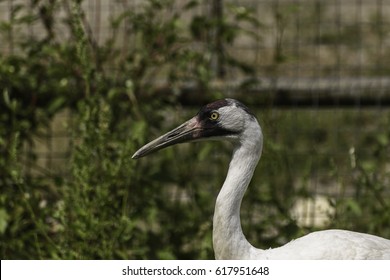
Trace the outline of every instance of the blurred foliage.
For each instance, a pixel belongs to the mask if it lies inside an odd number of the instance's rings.
[[[328,228],[338,228],[375,234],[388,238],[390,233],[389,224],[390,203],[389,170],[390,152],[388,142],[390,138],[390,112],[373,110],[311,110],[303,109],[279,110],[274,109],[257,113],[262,116],[265,139],[264,152],[253,182],[260,182],[259,193],[267,193],[260,196],[264,201],[257,202],[264,207],[263,212],[276,207],[277,211],[271,210],[268,218],[274,217],[266,222],[270,225],[258,224],[257,232],[272,229],[278,223],[282,223],[272,235],[272,245],[281,245],[291,238],[300,236],[305,233]],[[322,225],[302,226],[297,229],[297,221],[291,219],[295,216],[289,211],[300,198],[313,198],[324,194],[328,196],[329,204],[335,212],[329,211],[329,221]],[[247,195],[248,200],[257,199],[251,195]],[[281,230],[285,230],[286,235],[280,235]],[[249,212],[252,218],[255,213]]]
[[[208,48],[208,40],[199,40],[195,32],[184,24],[181,14],[196,9],[201,1],[191,1],[181,9],[174,8],[175,1],[147,0],[136,10],[121,3],[115,4],[125,8],[112,22],[112,31],[104,43],[98,44],[90,28],[80,1],[35,0],[28,3],[12,5],[9,20],[0,22],[1,37],[7,42],[8,50],[0,55],[1,126],[0,131],[0,184],[2,189],[0,211],[1,257],[14,259],[51,258],[71,259],[120,258],[140,259],[149,258],[212,258],[210,227],[211,208],[203,207],[212,204],[214,198],[195,185],[191,186],[196,206],[183,205],[181,197],[172,198],[172,187],[161,187],[185,182],[190,169],[183,169],[179,163],[173,169],[170,161],[180,158],[172,155],[154,160],[153,165],[131,160],[133,152],[146,141],[146,134],[157,131],[164,125],[167,112],[181,109],[175,106],[178,95],[176,91],[182,82],[193,81],[206,92],[213,73],[210,66],[214,50]],[[38,157],[34,149],[26,154],[25,145],[34,147],[34,138],[42,136],[42,128],[49,127],[54,116],[66,109],[73,113],[67,127],[72,140],[68,174],[64,176],[55,174],[50,170],[44,170],[45,176],[36,176],[26,171],[26,165],[34,164]],[[225,18],[211,27],[225,26],[220,36],[231,43],[238,34],[238,25],[248,17],[234,17],[230,23]],[[164,95],[156,96],[159,85],[153,82],[163,77],[173,90]],[[199,32],[210,33],[209,26],[202,25],[197,16],[193,16],[190,26]],[[127,35],[125,39],[126,50],[118,49],[119,35],[124,28]],[[21,32],[33,25],[43,28],[39,34],[25,34]],[[225,67],[244,67],[231,60],[224,60]]]
[[[88,23],[80,1],[33,0],[26,4],[13,4],[9,20],[0,22],[0,35],[9,48],[0,55],[0,234],[1,258],[6,259],[208,259],[213,257],[211,237],[213,205],[227,168],[231,147],[224,144],[206,143],[180,146],[162,151],[157,155],[137,161],[130,159],[135,150],[158,134],[196,113],[196,109],[185,111],[177,104],[182,83],[193,82],[210,97],[221,96],[210,89],[210,81],[219,76],[214,66],[216,60],[219,69],[234,68],[247,75],[253,73],[253,69],[230,55],[226,45],[233,45],[240,33],[248,31],[242,26],[262,27],[251,10],[230,4],[219,20],[196,12],[202,1],[190,1],[180,9],[173,0],[146,0],[137,10],[118,2],[123,12],[111,21],[111,33],[103,43],[98,43]],[[299,228],[288,210],[299,196],[311,196],[310,179],[330,171],[330,179],[357,186],[353,195],[341,195],[334,204],[337,214],[332,222],[333,226],[375,233],[390,237],[388,188],[389,174],[384,163],[388,161],[390,130],[384,130],[375,138],[356,140],[347,139],[340,146],[344,158],[351,159],[352,181],[345,181],[335,165],[339,158],[321,158],[314,162],[303,160],[294,152],[312,143],[311,151],[327,154],[332,122],[314,123],[315,130],[311,131],[306,124],[313,117],[305,112],[297,119],[283,113],[266,110],[259,115],[264,122],[266,142],[263,159],[243,203],[242,216],[244,231],[250,241],[261,247],[277,246],[314,228]],[[66,110],[71,112],[67,127],[71,142],[66,174],[57,174],[51,170],[41,170],[44,176],[33,174],[25,167],[37,164],[38,154],[34,149],[26,151],[26,147],[34,147],[34,139],[42,136],[42,128],[48,128],[55,115]],[[37,34],[24,34],[30,25],[40,25],[45,32]],[[118,47],[120,30],[125,30],[124,51]],[[360,154],[359,145],[368,145],[370,153]],[[347,124],[349,120],[347,114],[338,118]],[[160,87],[170,88],[163,95]],[[295,189],[297,177],[303,178]],[[183,20],[183,14],[192,16]],[[284,133],[281,128],[291,128]]]

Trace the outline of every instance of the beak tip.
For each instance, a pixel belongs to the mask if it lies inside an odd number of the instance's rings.
[[[169,146],[180,143],[188,142],[192,140],[192,134],[197,125],[197,122],[195,118],[193,118],[174,129],[161,136],[145,145],[138,150],[133,154],[132,159],[138,159],[145,156]]]

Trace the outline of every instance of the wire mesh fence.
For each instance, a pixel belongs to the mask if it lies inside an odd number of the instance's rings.
[[[389,69],[388,57],[389,41],[388,43],[390,3],[384,0],[371,1],[367,0],[345,1],[251,1],[247,0],[233,1],[204,1],[195,9],[188,11],[182,10],[185,2],[174,3],[172,12],[180,11],[180,19],[184,24],[189,22],[188,18],[198,14],[208,17],[220,17],[229,15],[229,11],[235,9],[235,15],[241,16],[248,11],[253,12],[253,17],[259,22],[254,26],[243,26],[246,32],[240,34],[233,44],[222,46],[220,51],[231,53],[256,69],[256,73],[261,76],[305,78],[332,77],[366,78],[387,76]],[[126,9],[138,11],[146,4],[142,1],[117,1],[89,0],[83,2],[86,24],[96,44],[102,44],[112,36],[112,20]],[[45,36],[44,22],[35,22],[29,26],[27,30],[11,30],[3,37],[2,52],[15,52],[15,43],[25,34],[32,36]],[[1,19],[7,21],[26,3],[23,1],[9,0],[0,2]],[[70,2],[65,1],[57,16],[54,31],[64,32],[62,39],[67,37],[64,21],[71,7]],[[127,50],[133,47],[129,42],[129,32],[124,25],[117,39],[117,47]],[[218,31],[210,30],[214,39],[218,39]],[[236,77],[238,72],[225,73],[229,77]],[[26,12],[18,17],[26,17],[33,15]],[[41,4],[41,13],[44,13],[45,5]],[[219,67],[216,62],[210,66]],[[374,79],[373,84],[378,83]]]
[[[338,196],[360,196],[359,192],[349,186],[360,182],[356,174],[367,176],[365,183],[377,186],[387,186],[384,193],[389,194],[390,153],[387,153],[390,140],[390,0],[335,0],[331,1],[287,0],[214,0],[210,1],[172,1],[172,10],[164,11],[167,18],[177,14],[177,24],[183,33],[192,33],[196,38],[190,48],[204,51],[211,73],[209,92],[225,97],[241,98],[247,102],[259,118],[265,134],[264,155],[254,179],[256,186],[261,185],[261,179],[275,156],[280,158],[285,181],[274,182],[283,184],[289,180],[292,187],[305,195],[292,206],[293,215],[301,226],[322,227],[335,217],[334,210]],[[52,38],[59,44],[71,38],[68,23],[72,9],[72,1],[32,1],[29,5],[21,0],[2,0],[0,6],[1,38],[0,51],[5,57],[24,52],[21,47],[27,37]],[[54,181],[68,176],[71,153],[78,141],[77,136],[69,134],[70,127],[74,125],[72,110],[66,109],[55,115],[48,123],[39,126],[32,140],[23,145],[24,174],[37,178],[49,178]],[[146,1],[130,1],[84,0],[82,4],[84,25],[92,46],[102,46],[113,40],[112,46],[126,61],[129,51],[140,49],[140,39],[135,27],[125,23],[113,30],[117,18],[126,16],[126,11],[142,11]],[[170,117],[168,127],[180,123],[183,117],[196,112],[196,108],[211,98],[190,80],[176,84],[169,81],[168,71],[162,70],[146,79],[145,84],[154,84],[158,97],[167,94],[178,95],[182,112]],[[103,72],[114,77],[122,75],[121,61],[113,61]],[[207,32],[194,25],[194,21],[202,23],[206,18],[211,22]],[[54,8],[50,3],[59,6],[54,18],[45,16],[47,9]],[[206,182],[213,171],[201,169],[200,178]],[[242,214],[254,220],[260,219],[248,210]],[[22,20],[31,21],[31,24],[20,26],[15,23]],[[224,26],[229,32],[223,30],[214,22],[227,22]],[[43,20],[35,21],[37,6]],[[363,165],[356,169],[356,158],[362,159]],[[115,78],[111,86],[116,87]]]
[[[257,1],[249,0],[202,1],[196,9],[180,14],[180,20],[189,25],[188,18],[201,15],[211,18],[229,17],[229,10],[236,9],[235,17],[250,11],[259,23],[242,27],[244,31],[230,44],[215,46],[215,42],[210,42],[211,55],[215,56],[210,65],[214,70],[215,80],[211,82],[214,90],[223,92],[225,96],[234,97],[241,95],[250,95],[254,106],[277,108],[281,106],[294,110],[303,106],[312,110],[318,110],[322,107],[330,107],[343,108],[347,106],[360,110],[367,106],[374,107],[375,111],[365,112],[377,118],[388,115],[386,107],[390,104],[390,80],[387,75],[390,71],[390,43],[389,39],[390,25],[390,1],[379,0],[333,1],[293,1],[287,0]],[[36,157],[35,164],[25,166],[29,173],[45,175],[63,171],[64,163],[60,161],[67,158],[69,146],[66,131],[66,122],[61,114],[48,128],[43,128],[42,137],[37,138],[35,143],[26,146],[26,159],[31,158],[32,148]],[[117,1],[89,0],[82,2],[87,30],[95,44],[102,45],[112,36],[112,20],[126,10],[140,10],[144,5],[143,1]],[[3,33],[1,48],[3,54],[18,52],[17,43],[26,36],[45,36],[44,21],[29,25],[27,29],[15,28]],[[24,1],[9,0],[0,2],[0,13],[3,24],[22,17],[34,16],[32,8],[13,18],[25,3]],[[222,54],[228,53],[255,70],[249,77],[236,69],[224,66]],[[59,39],[68,37],[64,23],[71,8],[71,2],[65,1],[58,13],[53,30],[64,33]],[[116,48],[123,52],[134,47],[128,43],[133,41],[128,26],[124,25],[116,39]],[[201,98],[192,96],[199,94],[196,89],[192,90],[190,83],[183,85],[183,92],[190,92],[190,96],[182,102],[193,107],[206,102]],[[349,128],[344,128],[359,136],[365,128],[356,120]],[[173,13],[182,9],[184,2],[175,2]],[[210,30],[212,40],[218,41],[218,30]],[[337,135],[338,128],[334,126],[332,134]],[[40,10],[44,14],[46,5],[42,4]],[[242,88],[249,78],[249,86]],[[321,118],[321,111],[318,111],[316,118]],[[113,67],[112,72],[119,71]]]

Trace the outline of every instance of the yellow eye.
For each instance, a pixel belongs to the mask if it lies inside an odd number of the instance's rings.
[[[212,112],[210,115],[209,119],[214,121],[218,119],[219,118],[219,114],[216,112]]]

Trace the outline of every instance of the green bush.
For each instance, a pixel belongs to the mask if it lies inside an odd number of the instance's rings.
[[[1,188],[0,211],[1,257],[7,259],[107,259],[128,258],[132,259],[163,258],[211,258],[210,209],[204,210],[203,205],[212,205],[212,198],[194,183],[197,212],[179,198],[172,198],[172,186],[178,179],[184,182],[184,173],[190,173],[189,165],[184,171],[179,162],[174,169],[170,162],[176,158],[171,154],[148,163],[133,161],[131,156],[152,134],[163,126],[166,112],[173,111],[178,95],[173,92],[162,96],[155,96],[159,85],[151,82],[157,77],[166,77],[175,90],[182,82],[193,81],[205,91],[213,74],[209,67],[213,50],[207,48],[208,38],[200,39],[184,25],[179,13],[196,8],[199,3],[193,0],[181,10],[171,13],[175,1],[148,0],[136,12],[129,8],[112,20],[112,35],[100,46],[89,29],[80,1],[33,1],[31,5],[21,4],[13,6],[10,20],[1,22],[1,34],[14,49],[9,53],[0,54],[1,127],[0,132],[0,182]],[[38,176],[26,171],[26,165],[33,165],[39,156],[33,150],[26,152],[26,145],[34,146],[34,139],[41,136],[42,128],[49,127],[53,116],[64,110],[69,110],[72,116],[67,125],[71,140],[71,147],[66,174],[56,174],[50,170],[40,170],[46,175]],[[16,40],[13,35],[31,25],[43,25],[43,36],[22,35]],[[120,51],[117,46],[117,33],[125,26],[130,34],[127,49]],[[243,67],[232,60],[226,60],[227,67]],[[62,10],[67,14],[62,23],[56,17]],[[206,33],[209,26],[200,26],[197,30]],[[193,49],[192,44],[196,40],[201,49]],[[62,38],[66,28],[70,38]],[[226,24],[225,19],[212,26]],[[199,25],[194,17],[192,27]],[[224,32],[231,32],[227,25]],[[246,19],[242,16],[236,23]]]

